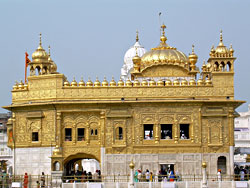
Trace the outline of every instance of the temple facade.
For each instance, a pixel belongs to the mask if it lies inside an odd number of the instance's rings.
[[[41,36],[39,46],[32,55],[32,60],[29,64],[29,74],[27,83],[22,82],[14,84],[12,92],[12,104],[4,107],[13,113],[8,122],[8,146],[14,150],[14,174],[23,174],[27,172],[31,174],[48,174],[57,171],[70,175],[76,164],[80,170],[85,168],[81,166],[83,159],[94,159],[98,161],[103,175],[129,174],[129,164],[133,159],[136,169],[149,170],[155,173],[170,167],[180,174],[202,174],[202,162],[207,162],[207,170],[209,174],[216,174],[218,169],[221,169],[223,174],[232,175],[234,166],[234,119],[237,115],[234,110],[244,102],[234,98],[234,66],[235,60],[233,47],[227,48],[223,43],[222,33],[217,47],[212,47],[209,58],[200,69],[196,65],[198,57],[195,53],[193,48],[189,56],[173,47],[169,46],[165,34],[166,25],[161,25],[160,45],[142,54],[135,48],[135,54],[132,59],[133,64],[130,68],[130,77],[117,81],[113,78],[109,83],[105,77],[103,81],[82,80],[69,82],[65,75],[57,72],[57,66],[49,54],[42,47]]]

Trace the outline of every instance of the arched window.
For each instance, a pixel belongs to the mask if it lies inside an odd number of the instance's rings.
[[[35,75],[40,75],[42,73],[40,71],[41,69],[38,65],[35,69],[35,73],[36,71]]]
[[[231,64],[228,60],[227,65],[227,70],[230,71],[231,71]]]
[[[54,171],[59,171],[60,169],[60,164],[57,160],[54,164]]]
[[[221,65],[221,71],[226,71],[226,67],[224,62],[222,60]]]
[[[123,128],[121,127],[117,127],[116,130],[116,139],[118,140],[122,140],[123,138]]]
[[[222,174],[226,174],[226,157],[224,156],[220,156],[219,158],[218,156],[217,165],[217,172],[220,168]]]
[[[214,71],[218,71],[219,67],[219,63],[216,61],[214,65]]]

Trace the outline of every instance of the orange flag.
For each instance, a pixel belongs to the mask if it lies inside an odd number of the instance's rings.
[[[27,52],[25,52],[25,83],[27,83],[27,68],[29,63],[31,62],[29,58],[27,57],[29,56]]]

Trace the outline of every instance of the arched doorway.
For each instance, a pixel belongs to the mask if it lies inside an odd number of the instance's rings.
[[[218,169],[217,170],[221,169],[221,173],[224,174],[226,174],[226,157],[225,156],[222,156],[218,157],[217,163],[217,167]]]
[[[93,174],[97,171],[95,170],[100,170],[100,165],[98,159],[96,159],[96,157],[92,155],[83,153],[77,153],[79,154],[72,155],[68,157],[64,160],[64,175],[66,176],[81,175],[84,171],[87,173],[91,172],[91,174]]]

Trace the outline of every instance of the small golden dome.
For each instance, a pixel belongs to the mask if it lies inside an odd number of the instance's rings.
[[[165,85],[168,86],[172,86],[172,81],[169,79],[168,78],[165,82]]]
[[[229,49],[231,57],[233,56],[234,50],[232,47],[232,43],[230,46],[230,49]]]
[[[146,79],[143,79],[142,83],[141,81],[141,85],[145,87],[146,86],[148,86],[148,81]]]
[[[128,87],[132,87],[132,83],[129,78],[126,82],[126,86]]]
[[[90,76],[86,84],[87,87],[92,87],[93,86],[93,82],[90,80]]]
[[[187,86],[188,84],[187,80],[185,79],[184,78],[181,82],[182,87],[183,86]]]
[[[77,81],[76,83],[75,77],[73,77],[73,81],[71,82],[71,86],[74,87],[78,86],[77,85]]]
[[[28,89],[28,84],[26,83],[24,83],[24,89],[28,90],[26,89]]]
[[[141,60],[141,59],[138,55],[137,50],[137,46],[136,49],[136,54],[132,59],[133,63],[136,64],[140,62]]]
[[[211,86],[212,84],[212,82],[209,76],[205,82],[206,87],[207,86]]]
[[[14,87],[13,85],[13,90],[17,90],[18,88],[18,82],[16,80]]]
[[[206,72],[207,67],[205,63],[205,61],[203,61],[202,70],[204,72]]]
[[[100,87],[101,85],[100,81],[99,81],[98,77],[96,77],[96,81],[94,83],[95,88],[96,87]]]
[[[131,163],[129,165],[130,169],[134,169],[135,166],[132,160]]]
[[[137,78],[133,81],[135,82],[133,83],[135,87],[136,87],[140,86],[140,82]]]
[[[152,78],[149,82],[149,86],[156,86],[156,83],[154,79]]]
[[[159,79],[157,83],[157,86],[164,86],[164,83],[162,79]]]
[[[229,51],[226,46],[224,46],[223,42],[222,29],[220,32],[220,40],[219,44],[216,48],[215,51],[215,53],[220,54],[227,54]]]
[[[197,62],[198,57],[194,52],[194,45],[192,45],[192,53],[188,56],[190,57],[188,57],[191,65],[195,65]],[[194,69],[193,68],[193,70],[194,70]]]
[[[64,83],[64,86],[70,86],[70,84],[67,79]]]
[[[194,78],[191,78],[189,82],[190,87],[191,86],[195,86],[196,84],[196,82]]]
[[[174,87],[175,86],[179,86],[180,84],[179,80],[177,79],[176,78],[173,82]]]
[[[104,81],[103,79],[102,86],[104,87],[108,87],[109,83],[108,85],[108,80],[107,82],[105,75],[104,77]]]
[[[200,77],[197,82],[197,85],[200,86],[204,85],[204,82]]]
[[[206,168],[207,166],[206,162],[202,162],[202,168]]]
[[[110,86],[112,87],[116,87],[116,83],[113,76],[112,77],[112,81],[111,79]]]
[[[22,80],[21,80],[18,86],[18,89],[24,89],[24,84]]]
[[[50,45],[48,48],[49,51],[48,56],[48,61],[51,65],[51,72],[54,73],[57,71],[57,66],[53,60],[51,58],[50,49]]]
[[[119,87],[123,87],[124,85],[124,83],[122,79],[120,78],[119,82],[118,80],[118,85]]]
[[[41,36],[41,32],[40,34],[40,40],[39,45],[35,52],[32,54],[32,62],[37,63],[48,63],[48,59],[49,57],[45,50],[42,48]]]
[[[80,88],[81,87],[85,86],[85,82],[83,81],[83,77],[81,77],[81,79],[79,83]]]

